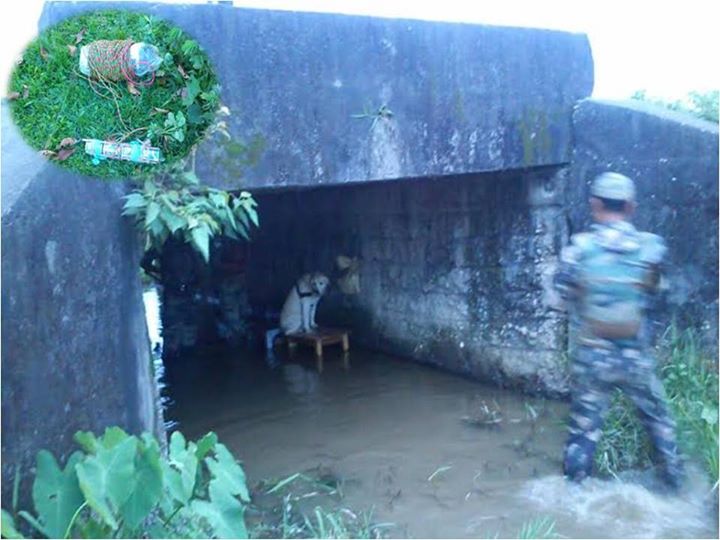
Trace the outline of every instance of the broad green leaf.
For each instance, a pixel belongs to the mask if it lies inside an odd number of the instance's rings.
[[[2,537],[8,539],[21,539],[25,537],[22,534],[18,532],[13,518],[5,509],[1,510],[0,531]]]
[[[179,431],[176,431],[171,434],[169,449],[171,459],[177,459],[175,458],[183,453],[186,449],[186,440],[183,434]]]
[[[222,214],[224,221],[227,221],[225,229],[232,229],[233,231],[237,229],[237,225],[234,214],[232,210],[229,206],[225,206],[227,207],[223,208]]]
[[[147,196],[151,197],[150,198],[154,197],[158,190],[157,186],[153,180],[146,180],[144,184],[144,188],[143,190]]]
[[[146,229],[156,238],[163,238],[164,235],[169,232],[164,222],[160,220],[154,220]]]
[[[148,204],[145,221],[145,226],[147,227],[151,225],[159,215],[161,209],[159,204],[154,201],[152,201]]]
[[[259,221],[257,212],[254,208],[250,207],[246,207],[246,211],[251,220],[256,227],[260,226],[259,225]]]
[[[240,220],[246,230],[250,228],[250,224],[247,212],[245,208],[242,205],[235,209],[235,214]]]
[[[120,507],[125,503],[133,487],[132,480],[135,473],[134,459],[137,451],[137,438],[130,437],[111,449],[99,448],[95,456],[90,456],[76,466],[77,473],[81,490],[90,506],[106,524],[114,530],[119,526],[115,514]]]
[[[164,465],[163,469],[165,473],[165,483],[172,495],[174,499],[185,505],[194,493],[198,463],[195,446],[191,444],[186,448],[185,439],[179,432],[174,432],[171,437],[169,463]]]
[[[195,100],[201,91],[200,85],[198,81],[195,77],[192,77],[186,85],[184,89],[184,93],[183,97],[182,102],[185,107],[189,107]],[[178,113],[179,117],[182,113]]]
[[[220,538],[248,538],[244,517],[244,508],[240,501],[213,480],[210,484],[209,490],[210,494],[210,501],[196,500],[192,501],[192,509],[200,516],[206,519],[216,536]]]
[[[94,454],[99,447],[100,447],[100,443],[92,432],[79,431],[74,434],[75,441],[89,454]]]
[[[202,112],[201,106],[197,103],[193,103],[189,106],[188,111],[188,120],[190,124],[198,124],[202,123],[204,118]]]
[[[145,207],[147,203],[143,195],[137,192],[133,192],[125,197],[124,209],[128,209]]]
[[[166,225],[172,234],[182,228],[187,224],[187,220],[183,217],[179,216],[166,208],[162,208],[160,216],[163,221]]]
[[[111,449],[118,445],[130,436],[126,432],[117,426],[107,427],[104,433],[101,440],[103,446],[107,449]]]
[[[240,496],[243,501],[249,502],[250,498],[246,483],[246,477],[242,468],[237,462],[225,445],[218,443],[215,448],[215,458],[209,457],[205,460],[214,478],[214,482],[223,489],[234,495]]]
[[[223,207],[227,205],[227,193],[222,193],[214,192],[209,194],[209,197],[213,204],[219,208]]]
[[[199,440],[198,439],[197,444],[196,456],[200,461],[206,456],[209,451],[214,450],[218,440],[217,436],[213,431],[209,432]]]
[[[190,231],[192,243],[201,254],[203,257],[206,263],[209,262],[209,231],[206,227],[198,226]]]
[[[156,441],[151,440],[141,445],[135,459],[135,473],[132,479],[132,487],[126,501],[120,508],[120,513],[124,520],[126,528],[134,532],[160,500],[163,486],[163,475],[160,463],[160,452]]]
[[[81,452],[75,452],[70,456],[64,471],[60,469],[54,457],[47,450],[41,450],[37,456],[37,471],[32,490],[32,497],[39,520],[43,525],[45,533],[52,538],[63,538],[68,527],[76,511],[84,502],[84,498],[79,486],[74,466],[81,461]]]

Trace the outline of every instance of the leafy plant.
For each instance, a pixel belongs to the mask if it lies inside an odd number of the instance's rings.
[[[142,189],[137,189],[125,197],[123,215],[135,217],[138,227],[144,235],[144,247],[146,251],[154,250],[159,251],[170,236],[175,236],[191,244],[208,263],[210,256],[210,240],[216,235],[223,235],[235,239],[243,238],[248,240],[250,229],[259,225],[256,202],[249,192],[243,191],[236,195],[217,189],[198,185],[196,177],[191,173],[185,173],[179,176],[168,178],[161,182],[150,180],[145,181]]]
[[[259,226],[257,203],[249,192],[245,191],[236,194],[202,185],[195,171],[195,147],[188,159],[158,168],[155,174],[148,176],[141,187],[135,189],[126,197],[122,215],[134,217],[138,228],[143,235],[145,251],[159,253],[169,237],[174,236],[190,244],[208,263],[210,256],[210,240],[218,234],[237,240],[242,239],[249,240],[251,228]],[[229,108],[221,106],[213,123],[207,130],[206,138],[214,138],[217,145],[223,149],[234,142],[223,117],[230,115]],[[170,131],[185,123],[184,115],[170,113],[166,122]]]
[[[47,538],[184,537],[220,537],[247,538],[243,511],[250,500],[244,472],[225,446],[218,442],[212,431],[195,443],[186,441],[180,431],[172,434],[167,458],[162,457],[158,442],[147,433],[139,437],[129,435],[119,428],[111,427],[99,438],[89,432],[78,432],[74,437],[83,450],[72,453],[62,469],[50,452],[43,450],[38,453],[36,474],[32,490],[35,515],[22,511],[16,513],[38,533]],[[21,538],[14,515],[2,510],[2,535],[7,538]]]

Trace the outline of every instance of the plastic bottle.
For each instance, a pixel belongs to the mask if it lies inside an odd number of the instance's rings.
[[[132,43],[129,49],[126,60],[127,64],[126,66],[135,77],[142,77],[154,73],[161,65],[163,60],[157,47],[153,45],[143,42]],[[79,63],[79,68],[82,73],[87,76],[91,76],[91,71],[89,63],[89,50],[92,43],[84,46],[80,48]]]

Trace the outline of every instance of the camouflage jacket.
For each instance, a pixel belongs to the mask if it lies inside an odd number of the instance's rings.
[[[573,235],[570,244],[562,250],[559,267],[554,277],[554,286],[568,306],[579,344],[591,346],[606,346],[610,343],[626,346],[639,346],[642,341],[645,313],[651,300],[661,289],[662,266],[667,249],[662,238],[656,235],[639,231],[628,221],[618,221],[604,224],[594,224],[589,232]]]

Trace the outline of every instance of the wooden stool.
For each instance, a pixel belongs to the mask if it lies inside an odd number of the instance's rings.
[[[349,334],[348,330],[328,328],[321,328],[311,333],[302,333],[286,335],[287,341],[291,354],[299,343],[314,345],[317,362],[317,368],[320,373],[323,369],[323,346],[341,343],[343,352],[343,362],[345,367],[348,368]]]

